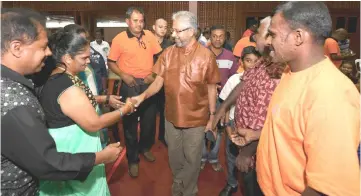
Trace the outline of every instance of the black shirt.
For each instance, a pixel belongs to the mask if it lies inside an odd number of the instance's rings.
[[[153,60],[154,58],[154,65],[158,59],[158,58],[163,51],[168,47],[174,44],[169,40],[167,39],[163,39],[162,43],[160,45],[162,49],[163,50],[159,53],[155,55],[154,54]]]
[[[34,195],[38,190],[38,180],[85,180],[93,168],[95,160],[95,153],[80,153],[74,154],[57,152],[55,143],[48,131],[46,124],[43,110],[34,94],[34,87],[32,83],[23,76],[1,64],[1,126],[2,130],[1,141],[1,195]]]
[[[61,94],[70,87],[73,86],[73,83],[66,73],[59,73],[51,76],[45,84],[39,97],[39,100],[44,110],[48,127],[51,128],[60,128],[68,126],[75,124],[73,120],[64,114],[61,109],[59,102],[58,104],[58,99]]]
[[[91,53],[90,60],[90,64],[94,72],[95,76],[96,83],[98,90],[97,94],[98,92],[99,96],[104,91],[103,86],[103,78],[107,78],[108,76],[107,69],[105,63],[105,61],[102,55],[92,47],[91,48]]]

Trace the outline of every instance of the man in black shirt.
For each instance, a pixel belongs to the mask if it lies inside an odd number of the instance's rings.
[[[52,54],[47,45],[47,35],[44,26],[45,21],[41,15],[33,11],[22,9],[2,9],[1,20],[2,27],[1,38],[1,123],[2,132],[1,139],[1,195],[35,195],[38,190],[38,180],[85,180],[91,171],[94,165],[112,162],[118,157],[121,150],[119,143],[110,145],[101,152],[93,153],[80,153],[74,154],[57,152],[55,142],[49,133],[47,128],[43,111],[35,95],[33,84],[23,76],[39,72],[44,65],[45,58]]]
[[[165,102],[164,87],[162,87],[162,89],[155,95],[157,98],[157,107],[159,114],[160,120],[159,127],[158,140],[160,140],[166,147],[167,145],[164,137],[165,135],[165,121],[164,114],[165,106]],[[169,40],[164,38],[166,34],[167,30],[167,21],[162,18],[160,18],[156,20],[154,25],[153,26],[154,33],[156,38],[157,38],[158,42],[163,50],[172,45],[172,42]],[[154,55],[154,64],[155,64],[158,58],[161,53]]]

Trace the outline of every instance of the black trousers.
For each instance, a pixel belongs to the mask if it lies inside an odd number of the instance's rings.
[[[116,142],[119,142],[120,140],[118,127],[118,123],[113,124],[115,125],[110,126],[110,128],[113,134],[113,136]],[[114,85],[112,91],[111,93],[110,91],[110,95],[118,95],[118,90],[120,82],[120,80],[114,80]],[[110,111],[114,111],[114,109],[110,107],[111,108]]]
[[[244,184],[244,195],[247,196],[264,196],[261,190],[257,181],[257,176],[256,171],[257,170],[253,169],[248,172],[249,173],[241,172],[241,177],[243,178]]]
[[[164,114],[165,110],[165,98],[164,87],[162,87],[160,91],[155,95],[154,95],[156,98],[157,108],[157,112],[159,112],[159,119],[160,117],[159,125],[159,129],[158,140],[165,140],[165,118]]]
[[[123,116],[123,127],[127,152],[128,164],[134,164],[139,162],[139,154],[144,152],[149,151],[154,143],[155,136],[156,122],[156,104],[155,99],[157,99],[153,96],[144,101],[137,109],[137,111],[129,115]],[[128,86],[123,82],[120,88],[120,96],[122,96],[123,103],[129,97],[137,96],[145,91],[150,85],[144,84],[143,79],[136,79],[138,86],[132,87]],[[137,134],[138,122],[138,117],[140,117],[140,137],[138,142]]]

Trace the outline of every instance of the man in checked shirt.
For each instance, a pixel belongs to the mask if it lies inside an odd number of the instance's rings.
[[[272,63],[268,55],[269,51],[266,42],[268,35],[267,31],[272,17],[267,17],[261,21],[261,23],[254,37],[255,38],[257,50],[263,55],[253,68],[248,69],[243,75],[241,84],[237,85],[227,99],[225,100],[216,114],[213,123],[214,128],[217,123],[224,115],[231,105],[235,104],[235,127],[226,127],[233,129],[232,142],[241,148],[240,149],[236,161],[236,165],[241,172],[241,175],[245,184],[245,196],[254,196],[263,195],[258,185],[255,170],[253,157],[255,156],[260,133],[265,121],[269,102],[282,74],[285,65]],[[226,196],[231,195],[236,189],[227,185],[219,195]]]

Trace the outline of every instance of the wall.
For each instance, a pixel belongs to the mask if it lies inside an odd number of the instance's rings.
[[[45,1],[41,2],[33,1],[6,1],[2,3],[3,7],[26,7],[53,14],[61,14],[72,15],[76,18],[76,22],[84,26],[90,30],[90,33],[94,33],[95,28],[95,19],[104,15],[111,15],[124,17],[127,7],[134,6],[138,6],[143,7],[146,15],[147,24],[146,28],[150,29],[155,20],[160,17],[165,18],[170,24],[172,12],[183,10],[190,10],[197,13],[200,27],[210,26],[214,24],[221,24],[225,26],[227,30],[231,32],[231,39],[235,42],[240,38],[242,34],[246,29],[246,17],[263,17],[271,14],[272,11],[281,1],[265,2],[259,1],[239,2],[223,1],[225,2],[209,1],[192,2],[184,1],[180,2],[172,1],[155,2],[145,1],[130,1],[124,2],[114,1],[110,2],[104,1],[85,1],[81,2],[73,1],[57,2]],[[360,1],[330,1],[326,3],[329,8],[334,24],[337,17],[346,16],[358,16],[357,27],[357,32],[350,35],[351,41],[351,47],[359,56],[360,52]]]
[[[126,30],[126,28],[122,27],[108,27],[104,28],[101,29],[104,29],[104,40],[108,42],[109,44],[115,36],[121,32]]]
[[[246,29],[246,17],[263,17],[271,15],[272,11],[280,2],[272,1],[274,2],[235,2],[227,1],[221,2],[211,1],[213,2],[202,1],[198,3],[197,8],[199,24],[202,28],[216,24],[221,24],[225,26],[228,31],[230,31],[233,42],[237,42],[240,38],[242,34]],[[336,29],[336,17],[343,17],[358,16],[357,27],[357,32],[350,34],[351,43],[350,46],[360,59],[360,2],[356,1],[352,2],[348,1],[334,1],[330,2],[326,2],[333,20],[333,29]]]

